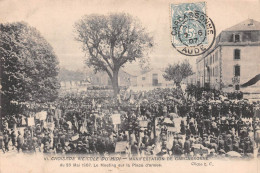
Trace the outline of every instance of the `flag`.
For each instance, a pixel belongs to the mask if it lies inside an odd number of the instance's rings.
[[[129,101],[131,99],[132,91],[130,91],[129,97],[127,97],[126,101]]]
[[[241,87],[247,87],[253,85],[259,81],[260,79],[260,74],[257,75],[251,79],[247,82],[241,85]]]

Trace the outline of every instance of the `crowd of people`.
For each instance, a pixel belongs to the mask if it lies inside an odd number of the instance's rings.
[[[4,131],[0,136],[3,152],[8,152],[11,148],[15,149],[19,152],[36,152],[65,154],[70,153],[84,154],[107,155],[114,154],[118,152],[130,155],[134,156],[143,155],[154,155],[161,156],[165,155],[186,156],[192,156],[203,155],[209,157],[244,157],[248,158],[253,157],[254,148],[258,146],[258,132],[260,123],[256,112],[259,110],[259,102],[255,102],[251,103],[240,95],[232,98],[225,94],[217,91],[202,91],[198,96],[198,92],[184,92],[179,88],[172,88],[162,89],[158,88],[150,91],[140,92],[123,92],[117,98],[105,97],[107,98],[90,97],[88,93],[75,94],[71,93],[60,97],[56,102],[44,105],[34,112],[45,112],[47,117],[40,118],[30,114],[34,121],[33,125],[21,127],[23,119],[20,115],[13,115],[8,119],[4,119]],[[119,152],[116,146],[122,142],[126,145]]]

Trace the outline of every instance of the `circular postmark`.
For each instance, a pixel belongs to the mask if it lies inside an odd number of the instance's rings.
[[[175,47],[178,52],[187,56],[197,56],[203,54],[203,53],[211,48],[215,40],[216,34],[216,32],[214,24],[210,18],[204,13],[200,11],[194,10],[196,11],[188,11],[172,19],[172,43],[173,47]]]

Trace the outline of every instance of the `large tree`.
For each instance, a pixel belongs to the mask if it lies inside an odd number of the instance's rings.
[[[60,86],[57,76],[59,71],[57,58],[53,51],[52,47],[48,43],[35,28],[31,27],[28,24],[22,22],[12,23],[0,24],[0,53],[1,63],[0,67],[1,93],[1,115],[17,114],[17,108],[19,104],[32,103],[41,103],[55,100],[58,95],[58,90]]]
[[[132,62],[138,59],[142,62],[145,56],[153,45],[153,40],[151,36],[146,32],[145,28],[141,25],[139,20],[127,14],[123,13],[118,14],[100,15],[87,15],[85,16],[75,24],[76,34],[76,40],[82,43],[83,50],[87,55],[86,62],[89,67],[93,67],[95,71],[105,71],[110,78],[114,91],[115,96],[119,93],[118,81],[118,73],[120,68],[124,66],[128,62]]]
[[[174,82],[178,88],[179,86],[180,88],[180,84],[182,80],[189,76],[193,74],[192,68],[188,60],[184,60],[184,61],[180,63],[180,62],[173,64],[174,65],[169,64],[167,68],[165,70],[165,74],[164,72],[163,76],[167,81],[174,81]]]

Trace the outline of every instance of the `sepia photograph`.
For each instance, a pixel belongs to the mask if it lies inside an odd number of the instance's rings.
[[[138,1],[120,0],[0,0],[0,173],[5,173],[98,172],[144,172],[217,173],[221,172],[256,173],[260,170],[260,74],[260,0],[236,0],[228,1],[220,0],[190,1],[168,0],[142,0]]]

